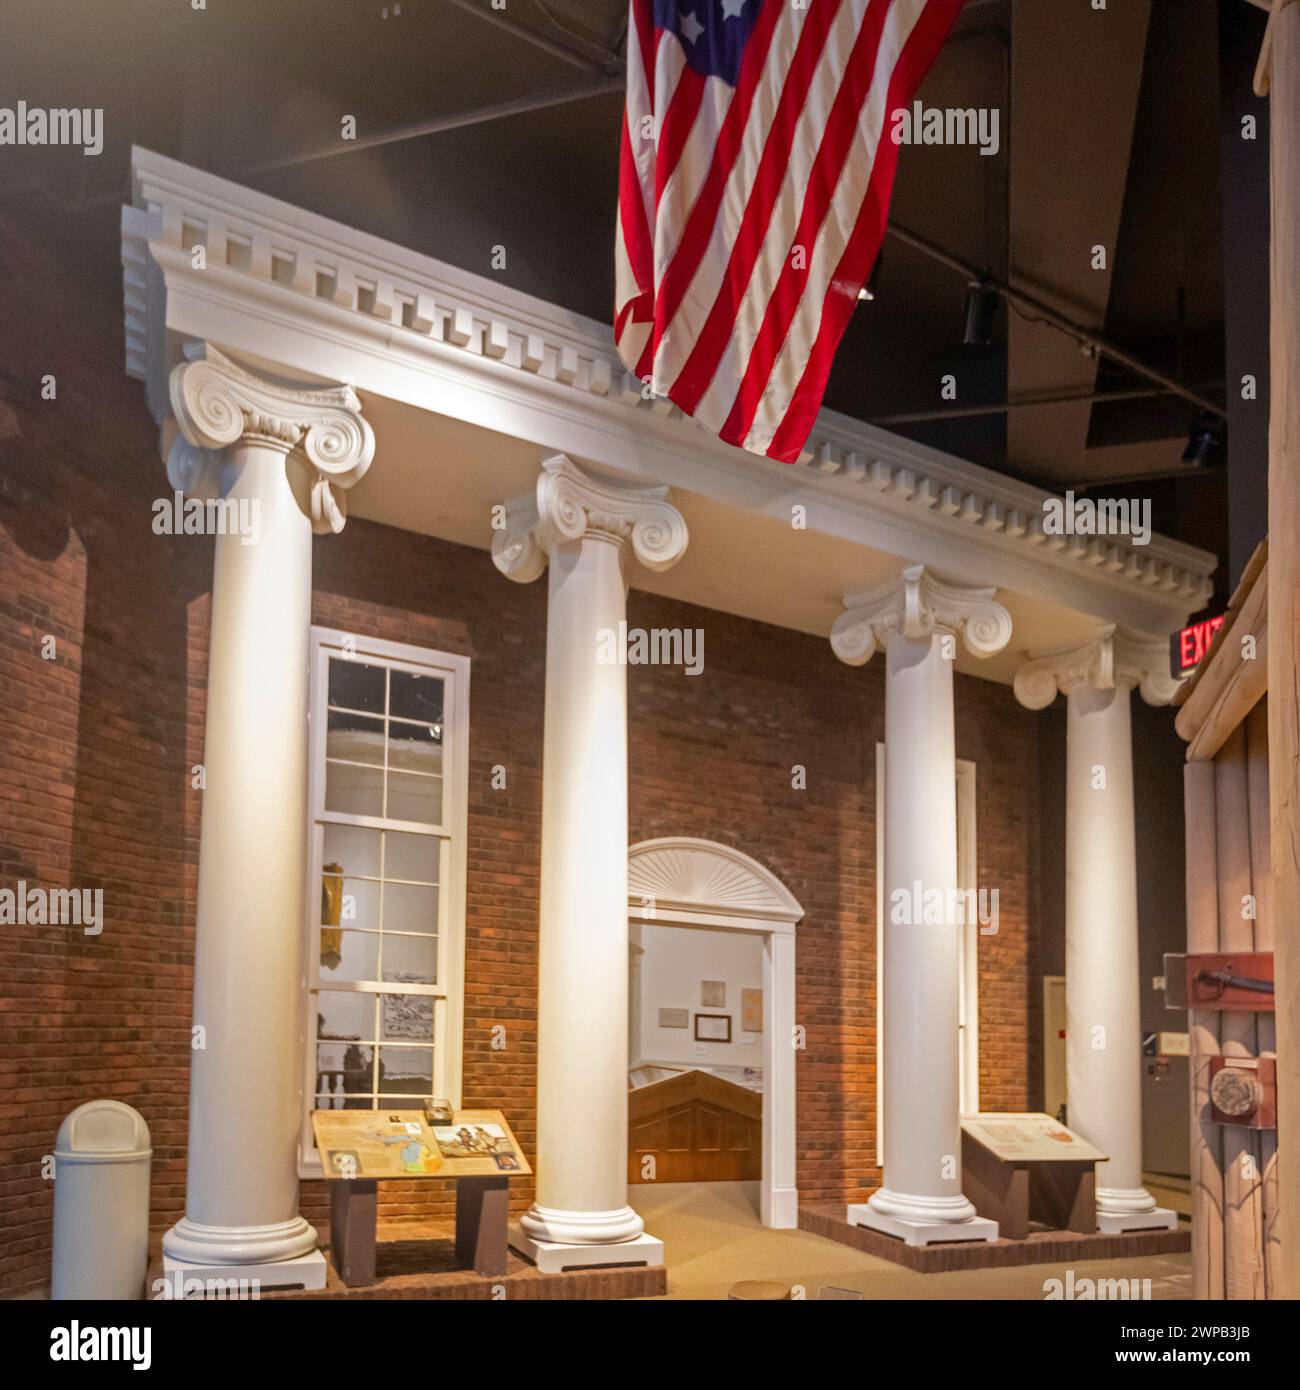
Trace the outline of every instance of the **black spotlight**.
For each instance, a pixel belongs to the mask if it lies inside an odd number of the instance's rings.
[[[999,300],[998,291],[986,281],[971,281],[968,286],[965,307],[965,325],[963,341],[966,346],[987,346],[991,341],[994,322]]]
[[[1197,415],[1192,422],[1189,431],[1188,443],[1182,456],[1182,461],[1203,468],[1215,467],[1222,461],[1224,446],[1224,422],[1218,417],[1207,412]]]

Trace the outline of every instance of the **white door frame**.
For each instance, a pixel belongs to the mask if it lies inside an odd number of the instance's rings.
[[[876,1127],[875,1138],[877,1165],[883,1167],[885,1114],[884,1019],[886,1004],[883,986],[885,938],[884,866],[885,808],[885,743],[876,744]],[[960,1104],[962,1115],[979,1113],[979,974],[978,961],[979,921],[968,922],[962,943],[959,1006]],[[956,762],[956,786],[958,833],[958,889],[977,890],[976,763],[959,758]]]
[[[804,915],[802,907],[785,886],[758,861],[724,844],[691,837],[667,837],[640,842],[629,849],[629,918],[633,921],[685,927],[700,927],[761,934],[764,946],[762,1164],[760,1215],[763,1226],[779,1229],[797,1229],[795,1046],[795,927]]]

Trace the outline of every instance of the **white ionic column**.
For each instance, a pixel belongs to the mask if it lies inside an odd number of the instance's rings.
[[[537,1200],[511,1238],[543,1270],[602,1263],[662,1263],[662,1243],[643,1233],[642,1220],[627,1203],[629,922],[626,667],[606,658],[610,641],[621,642],[626,613],[625,559],[629,550],[639,563],[657,571],[671,567],[686,549],[687,529],[664,488],[632,488],[590,475],[562,455],[545,460],[535,493],[507,508],[507,527],[493,539],[496,566],[513,580],[532,581],[549,562],[540,897]]]
[[[307,836],[307,697],[312,533],[343,527],[342,494],[369,468],[375,441],[351,387],[294,387],[253,375],[208,345],[193,346],[170,380],[171,407],[180,433],[167,455],[171,486],[194,497],[219,498],[250,523],[248,538],[230,528],[215,541],[199,858],[186,1214],[163,1238],[167,1268],[191,1277],[210,1266],[230,1278],[234,1266],[265,1283],[324,1281],[315,1230],[298,1214],[297,1154],[302,1076],[300,1037],[303,910]]]
[[[883,997],[884,1001],[885,1139],[884,1184],[866,1203],[849,1206],[848,1221],[901,1237],[909,1243],[997,1239],[997,1223],[979,1217],[961,1189],[959,994],[964,916],[957,896],[956,771],[952,665],[959,635],[972,655],[988,658],[1004,648],[1011,635],[1011,618],[989,589],[960,588],[940,581],[919,565],[885,588],[846,601],[846,611],[833,626],[830,643],[842,661],[863,665],[882,642],[886,651],[886,731]]]
[[[1108,1157],[1097,1169],[1097,1221],[1102,1232],[1176,1227],[1177,1215],[1160,1207],[1142,1185],[1141,1028],[1135,825],[1129,692],[1138,685],[1148,704],[1168,704],[1178,684],[1169,677],[1167,642],[1126,636],[1109,625],[1082,646],[1033,658],[1018,673],[1013,686],[1018,700],[1030,709],[1045,709],[1060,690],[1067,698],[1066,907],[1067,1104],[1069,1127]]]

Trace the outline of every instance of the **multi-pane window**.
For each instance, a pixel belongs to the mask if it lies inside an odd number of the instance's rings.
[[[315,630],[313,668],[312,807],[309,1036],[308,1109],[413,1108],[430,1095],[458,1095],[461,943],[463,921],[466,703],[469,665],[465,659]]]

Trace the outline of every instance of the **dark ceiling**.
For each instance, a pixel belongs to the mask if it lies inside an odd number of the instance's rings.
[[[36,105],[104,106],[106,150],[95,160],[74,151],[0,150],[3,205],[80,266],[97,291],[117,290],[117,207],[128,194],[129,146],[138,143],[606,321],[612,298],[612,233],[621,97],[617,90],[363,149],[339,141],[341,118],[353,115],[362,140],[442,117],[474,113],[526,98],[617,84],[626,0],[512,0],[499,12],[486,0],[256,0],[67,0],[19,0],[0,6],[0,90]],[[1222,400],[1224,313],[1216,0],[1155,0],[1127,50],[1090,57],[1064,29],[1049,53],[1017,34],[1046,33],[1065,10],[1094,11],[1055,0],[1003,0],[970,0],[919,96],[928,105],[997,108],[1002,149],[992,158],[971,147],[909,146],[902,153],[890,218],[961,258],[1046,297],[1113,341]],[[988,347],[962,347],[964,279],[893,238],[887,240],[875,301],[858,308],[834,369],[827,403],[865,421],[936,412],[939,376],[960,372],[964,404],[1001,404],[1021,393],[1025,349],[1010,342],[1004,307]],[[1157,529],[1226,553],[1224,481],[1178,463],[1193,408],[1165,396],[1087,408],[1082,430],[1062,430],[1059,466],[1045,471],[999,413],[935,419],[888,426],[1003,471],[1058,488],[1105,480],[1131,455],[1124,474],[1179,473],[1173,481],[1128,483],[1126,493],[1153,497]],[[1054,168],[1034,85],[1042,64],[1056,64],[1063,84],[1083,64],[1128,113],[1084,163]],[[1051,236],[1053,199],[1063,196],[1056,222],[1089,220],[1095,187],[1097,227],[1114,226],[1109,278],[1099,300],[1081,296]],[[1091,385],[1101,391],[1143,384],[1104,363]],[[293,163],[296,157],[335,146],[347,152]],[[493,247],[506,247],[506,269],[491,269]],[[1144,9],[1147,0],[1112,0],[1112,9]],[[1048,166],[1017,173],[1019,157]],[[1084,243],[1106,238],[1083,226]]]

